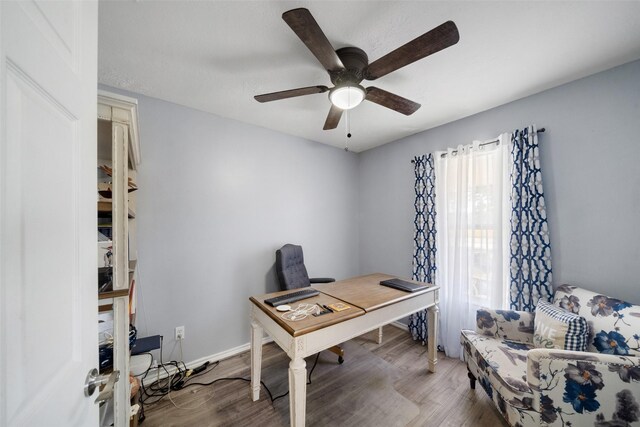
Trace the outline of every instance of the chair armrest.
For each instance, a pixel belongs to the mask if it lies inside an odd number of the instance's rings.
[[[557,420],[570,421],[575,425],[617,425],[607,423],[613,419],[624,420],[632,416],[637,420],[640,413],[638,398],[640,394],[640,358],[634,357],[551,349],[532,349],[527,354],[527,382],[534,393],[533,408],[539,412],[543,421],[550,424]]]
[[[476,316],[476,332],[481,335],[490,336],[502,339],[524,343],[533,343],[533,333],[535,313],[521,311],[505,310],[496,310],[484,308],[477,310]]]
[[[335,282],[335,279],[333,278],[310,278],[310,283],[326,283]]]

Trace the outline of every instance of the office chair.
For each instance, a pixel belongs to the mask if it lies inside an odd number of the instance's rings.
[[[298,245],[286,244],[276,251],[276,270],[281,290],[289,290],[308,287],[313,283],[326,283],[335,282],[335,278],[309,278],[304,262],[302,247]],[[335,346],[328,349],[332,352],[338,355],[338,361],[341,365],[344,360],[344,351],[340,346]]]

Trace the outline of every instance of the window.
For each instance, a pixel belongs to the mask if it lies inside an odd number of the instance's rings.
[[[450,355],[449,350],[458,347],[460,329],[472,327],[475,323],[475,312],[479,307],[508,308],[508,254],[505,239],[509,234],[510,205],[509,200],[508,144],[502,144],[502,137],[500,143],[483,146],[478,142],[442,153],[436,153],[435,162],[437,253],[436,283],[441,287],[441,341]]]

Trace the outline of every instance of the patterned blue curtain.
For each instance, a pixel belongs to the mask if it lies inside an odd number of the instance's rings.
[[[539,156],[539,148],[536,128],[531,126],[525,129],[514,131],[511,138],[511,186],[511,204],[510,269],[510,307],[515,310],[534,311],[539,298],[550,302],[552,298],[552,282],[551,252]]]
[[[412,279],[420,281],[434,283],[436,267],[436,236],[435,223],[436,219],[435,204],[435,179],[433,154],[414,157],[415,191],[415,217],[414,222],[415,230],[414,239],[413,268]],[[427,341],[427,310],[410,315],[408,326],[414,340],[420,341],[424,346]]]

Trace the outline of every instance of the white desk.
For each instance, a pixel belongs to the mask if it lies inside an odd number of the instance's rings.
[[[297,427],[305,426],[306,402],[306,363],[304,358],[421,310],[428,309],[428,354],[426,366],[430,372],[435,372],[437,360],[436,343],[438,315],[438,297],[439,287],[432,286],[425,290],[414,293],[409,293],[381,286],[378,282],[394,277],[378,273],[337,282],[312,286],[322,292],[318,296],[300,301],[304,303],[313,303],[329,304],[335,302],[344,302],[353,307],[348,310],[316,317],[310,316],[302,321],[292,322],[284,320],[274,308],[264,303],[265,299],[292,291],[279,292],[251,298],[251,396],[253,401],[258,401],[260,393],[263,330],[266,331],[291,359],[289,373],[290,425]],[[348,353],[346,359],[348,364]]]

